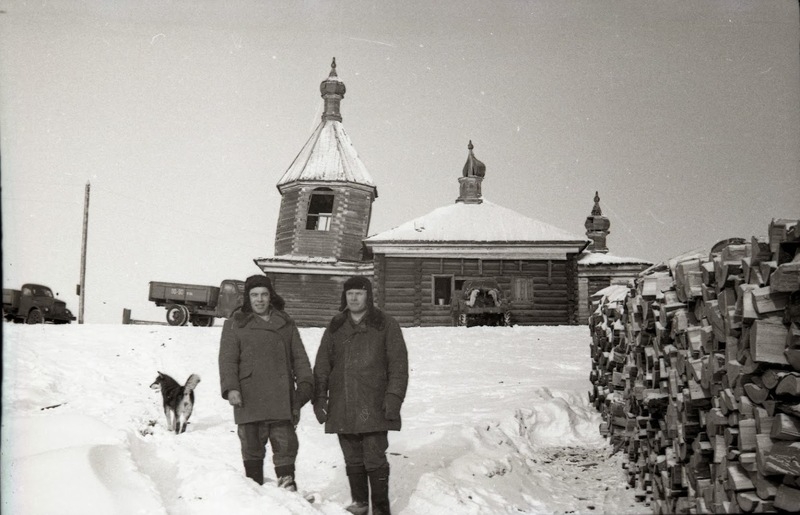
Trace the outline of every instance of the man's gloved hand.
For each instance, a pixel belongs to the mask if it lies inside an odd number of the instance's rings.
[[[328,399],[324,397],[320,397],[315,401],[313,406],[315,415],[319,423],[322,424],[327,421],[328,411]]]
[[[313,389],[311,384],[304,382],[298,384],[295,392],[294,401],[294,408],[299,410],[301,408],[310,401],[313,395]]]
[[[242,407],[243,403],[241,395],[238,390],[230,390],[227,395],[227,399],[232,406],[238,407]]]
[[[394,394],[388,393],[385,397],[384,404],[385,418],[388,420],[400,420],[400,413],[402,402],[401,398]]]

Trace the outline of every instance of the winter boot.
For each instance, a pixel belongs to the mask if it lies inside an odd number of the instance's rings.
[[[278,487],[291,491],[296,492],[297,488],[295,481],[295,465],[282,465],[275,467],[275,472],[276,474]]]
[[[347,466],[346,471],[350,486],[352,503],[345,510],[355,515],[366,515],[369,510],[369,486],[367,472],[363,465],[361,466]]]
[[[264,480],[263,471],[263,460],[244,460],[243,462],[246,476],[256,482],[260,485],[263,485]]]
[[[389,476],[389,465],[387,464],[373,471],[368,472],[368,476],[371,490],[372,515],[390,515],[389,490],[388,486]]]

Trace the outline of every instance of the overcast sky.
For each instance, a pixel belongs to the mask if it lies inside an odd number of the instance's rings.
[[[315,1],[27,1],[0,0],[0,136],[4,288],[35,281],[51,285],[77,314],[84,188],[91,181],[85,316],[88,323],[118,323],[126,306],[139,319],[163,320],[164,311],[147,303],[149,280],[210,284],[259,272],[252,259],[272,255],[280,198],[275,185],[320,120],[323,103],[318,93],[334,55],[347,92],[341,105],[344,127],[379,188],[369,233],[379,233],[455,200],[469,140],[487,168],[483,189],[485,199],[581,236],[598,189],[604,214],[612,220],[608,244],[613,254],[660,261],[694,248],[709,248],[722,238],[766,235],[771,218],[800,218],[800,35],[797,0],[685,1],[544,0],[435,2]]]

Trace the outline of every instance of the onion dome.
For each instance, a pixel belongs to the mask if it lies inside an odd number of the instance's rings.
[[[474,147],[470,139],[468,146],[469,154],[463,169],[463,177],[485,177],[486,165],[475,157],[473,151]]]
[[[336,71],[336,62],[334,56],[331,66],[331,70],[328,77],[320,85],[320,93],[325,102],[324,109],[322,116],[323,121],[330,120],[342,121],[340,110],[340,103],[344,96],[346,91],[345,84],[339,80]]]

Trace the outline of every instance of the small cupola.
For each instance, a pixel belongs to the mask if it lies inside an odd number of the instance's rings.
[[[345,94],[346,90],[345,84],[339,80],[336,71],[336,61],[334,56],[331,66],[331,70],[328,77],[320,85],[320,91],[321,95],[324,100],[324,110],[322,117],[322,121],[331,120],[342,121],[342,117],[340,111],[340,103]]]
[[[599,204],[600,200],[597,190],[594,199],[594,205],[590,215],[586,220],[585,225],[587,237],[592,241],[586,249],[587,251],[599,253],[608,253],[608,248],[606,243],[606,239],[609,233],[610,223],[608,218],[602,215],[602,211]]]
[[[462,175],[459,179],[460,191],[456,202],[471,204],[479,204],[483,202],[481,190],[481,184],[485,175],[486,168],[485,164],[476,158],[473,151],[474,147],[470,139],[468,146],[469,154],[466,162],[463,168]]]

